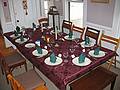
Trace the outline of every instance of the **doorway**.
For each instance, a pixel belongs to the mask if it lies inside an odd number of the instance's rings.
[[[73,24],[77,25],[78,26],[83,27],[83,1],[80,2],[76,1],[72,1],[68,2],[69,11],[68,9],[69,13],[69,20],[73,22]]]

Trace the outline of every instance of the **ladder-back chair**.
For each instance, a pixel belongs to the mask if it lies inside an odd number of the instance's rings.
[[[72,22],[71,21],[63,20],[62,27],[62,32],[64,32],[64,29],[69,29],[67,30],[72,31]]]
[[[87,36],[95,40],[95,43],[97,46],[99,37],[100,33],[100,30],[99,30],[89,27],[86,28],[85,37],[84,38]]]
[[[85,30],[85,28],[82,28],[75,25],[73,25],[72,30],[73,31],[80,33],[80,39],[82,40],[83,35]]]
[[[41,27],[47,27],[48,25],[48,18],[44,17],[39,19],[38,18],[38,22]]]
[[[103,34],[101,36],[100,43],[101,47],[102,46],[102,42],[104,42],[114,45],[113,51],[117,52],[117,50],[119,47],[120,41],[120,37],[118,38],[116,38]],[[116,68],[116,58],[117,54],[116,56],[112,57],[110,61],[107,62],[109,62],[108,69],[110,69],[111,65],[114,64]]]
[[[1,63],[0,67],[1,65],[2,74],[5,74],[7,81],[8,82],[6,70],[11,73],[12,73],[12,72],[16,67],[20,66],[20,68],[22,64],[23,65],[25,66],[25,70],[27,71],[27,64],[25,58],[16,50],[14,50],[11,46],[12,49],[10,50],[14,51],[8,54],[5,53],[8,52],[9,49],[5,48],[7,49],[4,49],[4,53],[3,51],[0,51],[0,65]],[[4,68],[7,67],[7,69]]]

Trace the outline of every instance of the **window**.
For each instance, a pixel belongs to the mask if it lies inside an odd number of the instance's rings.
[[[46,0],[44,0],[44,9],[45,15],[47,18],[48,8],[49,10],[48,5],[48,1]]]
[[[72,2],[73,1],[69,2],[68,6],[69,4],[69,11],[70,9],[69,15],[70,13],[69,17],[70,21],[71,21],[76,25],[77,25],[81,27],[83,27],[83,2],[74,2],[76,1]]]

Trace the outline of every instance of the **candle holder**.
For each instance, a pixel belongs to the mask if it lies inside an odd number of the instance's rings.
[[[49,17],[52,16],[53,29],[55,33],[55,38],[57,41],[57,29],[61,30],[60,29],[60,15],[56,7],[57,6],[50,6],[48,13],[48,22],[49,25],[49,21],[52,21],[50,20],[49,20],[50,18]],[[58,17],[58,18],[57,19],[57,17]],[[56,29],[56,27],[57,27],[57,28]]]

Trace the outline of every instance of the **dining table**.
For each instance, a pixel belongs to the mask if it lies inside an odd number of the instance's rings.
[[[16,36],[14,35],[14,31],[10,32],[4,33],[4,35],[12,44],[16,46],[16,47],[22,55],[26,58],[39,70],[52,82],[56,85],[55,86],[59,88],[59,90],[66,90],[66,86],[72,81],[84,75],[100,65],[104,63],[117,54],[116,53],[116,52],[101,46],[95,45],[89,47],[85,47],[80,44],[85,41],[78,38],[72,38],[74,39],[64,38],[69,34],[63,33],[61,32],[57,33],[57,38],[56,40],[55,33],[51,28],[38,28],[35,30],[34,30],[31,28],[25,28],[24,34],[22,33],[24,38],[26,38],[24,42],[21,43],[17,42],[21,35]],[[36,41],[40,41],[40,46],[42,50],[46,50],[47,52],[45,55],[41,56],[34,55],[33,51],[34,52],[36,50]],[[103,50],[104,54],[104,55],[100,57],[91,56],[90,51],[94,51],[98,46],[102,52]],[[86,59],[87,57],[88,63],[87,60],[84,64],[80,63],[79,63],[78,59],[79,57],[83,52],[85,56]],[[56,57],[57,57],[57,64],[54,63],[50,61],[50,56],[53,52]],[[35,46],[27,47],[25,45],[30,43],[35,44]]]

